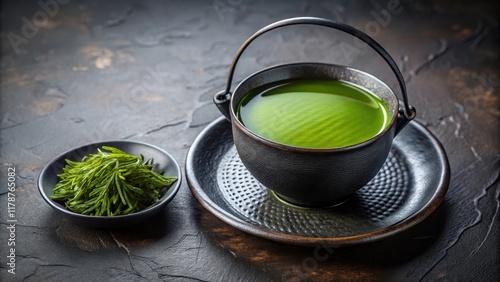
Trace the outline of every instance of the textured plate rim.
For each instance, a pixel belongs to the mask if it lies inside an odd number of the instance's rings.
[[[416,225],[433,213],[443,200],[449,186],[450,180],[450,170],[449,163],[444,148],[438,139],[423,125],[415,120],[411,121],[409,125],[414,127],[431,141],[437,152],[438,161],[442,164],[442,170],[439,176],[439,184],[436,188],[432,196],[421,208],[408,217],[391,226],[383,227],[375,231],[357,235],[338,237],[308,237],[304,236],[287,234],[268,229],[243,220],[230,213],[212,201],[198,181],[192,168],[195,161],[194,150],[202,141],[203,137],[221,122],[229,122],[224,117],[220,117],[212,122],[199,133],[189,150],[186,159],[185,171],[187,182],[191,192],[201,205],[220,220],[241,231],[263,238],[282,243],[306,246],[330,246],[337,247],[354,245],[373,242],[381,240],[402,232]]]

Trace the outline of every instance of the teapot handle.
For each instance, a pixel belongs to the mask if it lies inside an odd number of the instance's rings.
[[[404,105],[399,109],[396,128],[396,134],[408,124],[416,115],[416,109],[408,103],[407,91],[404,79],[396,63],[386,50],[372,38],[363,32],[349,25],[339,22],[322,18],[310,17],[295,17],[278,21],[262,28],[247,39],[239,49],[236,54],[231,65],[227,81],[226,89],[219,92],[214,96],[214,102],[226,118],[230,119],[229,108],[229,102],[231,98],[231,86],[236,65],[241,55],[252,41],[261,35],[267,32],[275,29],[281,27],[300,24],[310,24],[333,28],[344,32],[356,37],[364,42],[377,52],[386,62],[390,67],[397,79],[400,87]]]

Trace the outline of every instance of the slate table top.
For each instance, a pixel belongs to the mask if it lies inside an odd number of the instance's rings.
[[[1,13],[0,204],[0,281],[499,281],[499,151],[500,106],[498,5],[492,1],[314,1],[302,0],[280,1],[217,0],[211,1],[99,1],[49,0],[40,2],[2,1]],[[170,152],[184,170],[186,155],[193,141],[203,128],[221,115],[212,103],[213,95],[225,87],[228,68],[239,46],[256,30],[274,21],[296,16],[317,16],[345,22],[367,32],[391,53],[405,76],[411,103],[418,111],[417,119],[441,141],[447,153],[451,170],[451,182],[444,200],[437,210],[421,223],[407,231],[382,241],[363,245],[330,249],[285,245],[246,234],[222,222],[202,207],[194,198],[184,180],[176,197],[160,214],[138,225],[119,229],[93,229],[80,226],[60,216],[45,203],[38,192],[36,182],[41,169],[54,157],[71,148],[93,142],[113,139],[136,140],[156,145]],[[237,69],[236,82],[269,65],[310,60],[351,65],[374,74],[395,87],[395,80],[379,58],[343,35],[320,28],[298,26],[277,31],[263,37],[249,48]],[[15,170],[15,233],[8,221],[8,172]],[[14,246],[15,274],[9,272],[11,251]]]

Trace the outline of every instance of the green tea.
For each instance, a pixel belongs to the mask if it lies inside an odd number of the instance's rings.
[[[338,148],[358,144],[370,139],[385,129],[390,120],[389,111],[384,102],[378,97],[364,89],[348,82],[332,80],[291,80],[264,85],[249,92],[241,101],[237,109],[237,117],[249,130],[266,139],[282,144],[305,148]]]

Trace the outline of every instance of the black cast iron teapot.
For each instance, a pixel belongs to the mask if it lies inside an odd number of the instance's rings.
[[[345,201],[347,197],[355,192],[371,180],[381,168],[389,153],[393,139],[416,115],[416,110],[409,105],[405,83],[400,71],[395,62],[385,49],[368,35],[350,25],[321,18],[299,17],[282,20],[269,25],[256,32],[239,48],[230,68],[226,89],[215,95],[214,102],[224,116],[231,122],[234,144],[244,165],[256,179],[282,199],[295,205],[319,207],[336,205]],[[270,83],[291,79],[322,79],[346,81],[369,90],[386,104],[390,115],[389,125],[374,137],[361,143],[346,147],[326,149],[301,148],[278,143],[259,136],[247,128],[237,117],[236,111],[241,99],[251,90]],[[275,66],[260,71],[246,78],[231,92],[231,85],[235,68],[240,57],[251,42],[262,34],[281,27],[300,24],[317,25],[337,29],[360,39],[377,52],[391,68],[398,81],[404,101],[400,102],[395,94],[384,82],[365,72],[345,66],[319,63],[298,63]]]

